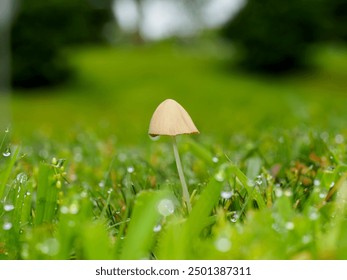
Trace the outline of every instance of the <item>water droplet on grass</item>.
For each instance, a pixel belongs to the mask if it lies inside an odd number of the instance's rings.
[[[60,212],[63,214],[67,214],[69,212],[69,208],[65,206],[63,206],[60,208]]]
[[[70,205],[69,209],[69,213],[75,215],[73,214],[77,214],[79,210],[79,208],[78,204],[74,203]]]
[[[302,243],[307,244],[311,242],[312,241],[312,237],[309,235],[304,235],[302,238]]]
[[[9,134],[9,128],[6,128],[4,132],[7,134],[8,132]]]
[[[285,228],[288,230],[293,230],[295,226],[293,222],[288,222],[285,224]]]
[[[118,156],[118,160],[121,162],[125,162],[127,159],[127,155],[124,153],[120,153]]]
[[[169,199],[162,199],[159,203],[157,207],[158,210],[161,215],[166,217],[174,213],[175,207],[173,201]]]
[[[212,160],[212,162],[216,163],[220,162],[219,161],[218,157],[213,157]]]
[[[321,183],[320,180],[316,179],[314,181],[314,186],[320,186]]]
[[[4,223],[2,228],[4,229],[2,230],[10,230],[12,227],[12,223],[8,222],[6,222]]]
[[[85,191],[82,191],[80,195],[81,198],[86,198],[88,195],[89,194]]]
[[[103,181],[99,182],[98,186],[101,188],[104,188],[105,187],[105,183],[106,182]]]
[[[153,228],[154,233],[155,232],[160,232],[162,228],[163,227],[159,224],[157,225]]]
[[[284,195],[288,197],[291,197],[293,194],[291,190],[285,190]]]
[[[11,155],[11,151],[10,148],[6,148],[4,152],[3,153],[4,158],[5,157],[9,157]]]
[[[57,254],[59,250],[60,245],[57,239],[53,238],[49,238],[43,242],[36,245],[36,248],[44,254],[51,256],[53,256]]]
[[[309,215],[309,219],[315,221],[313,220],[317,220],[319,217],[319,213],[315,210],[313,212],[312,210],[310,214]]]
[[[219,182],[223,182],[225,179],[225,175],[223,171],[218,171],[220,172],[216,173],[214,177],[216,181],[217,180]]]
[[[231,222],[236,223],[238,220],[240,216],[238,216],[240,215],[236,212],[235,211],[230,219]]]
[[[232,191],[222,191],[221,193],[221,197],[225,199],[228,199],[232,197],[233,193]]]
[[[160,136],[159,135],[155,136],[153,136],[149,135],[149,137],[152,141],[156,141],[160,139]]]
[[[231,243],[229,239],[225,237],[221,237],[217,239],[214,243],[216,249],[221,252],[228,252],[230,249],[232,244]]]
[[[338,133],[335,137],[335,142],[338,144],[342,144],[344,142],[344,138],[343,135],[339,134]]]
[[[275,193],[276,197],[282,197],[283,193],[282,189],[278,188],[275,190]]]
[[[16,177],[17,182],[19,182],[21,184],[25,184],[27,182],[28,178],[28,176],[23,172],[21,173],[19,173]]]
[[[256,179],[255,183],[257,186],[261,186],[263,182],[263,178],[262,175],[258,175]]]
[[[7,212],[11,211],[15,208],[14,205],[10,204],[5,204],[3,208],[6,212]]]
[[[131,174],[132,173],[133,173],[135,169],[134,168],[133,166],[129,166],[127,169],[127,172]]]

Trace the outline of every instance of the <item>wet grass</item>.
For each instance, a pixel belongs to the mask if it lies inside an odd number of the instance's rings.
[[[268,77],[250,76],[225,67],[232,57],[222,48],[213,48],[209,45],[198,48],[177,47],[161,45],[142,48],[90,48],[74,52],[71,59],[79,68],[77,82],[66,87],[53,90],[41,89],[33,95],[26,93],[13,96],[13,125],[10,131],[1,133],[0,178],[0,259],[343,259],[347,258],[346,225],[347,168],[345,91],[347,59],[347,50],[335,47],[318,49],[316,71],[275,80]],[[178,143],[191,198],[193,209],[189,216],[182,200],[181,190],[169,139],[150,140],[147,135],[149,120],[154,109],[165,98],[176,98],[190,113],[202,135],[180,137]]]

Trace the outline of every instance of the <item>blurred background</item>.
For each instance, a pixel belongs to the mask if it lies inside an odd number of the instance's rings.
[[[103,136],[114,135],[121,144],[139,144],[147,139],[147,131],[150,118],[157,105],[166,98],[174,98],[188,110],[203,135],[228,139],[233,135],[241,133],[255,138],[261,133],[280,129],[313,128],[346,134],[347,105],[347,2],[343,0],[100,0],[0,0],[0,125],[2,130],[10,126],[15,140],[19,142],[30,141],[43,135],[57,139],[66,140],[78,130],[90,130]]]

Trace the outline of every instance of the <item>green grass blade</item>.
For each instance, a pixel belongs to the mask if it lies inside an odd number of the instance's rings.
[[[155,235],[156,233],[152,230],[157,224],[161,217],[161,216],[157,208],[160,200],[167,196],[167,192],[160,192],[144,191],[138,195],[135,203],[129,226],[120,257],[122,259],[140,259],[149,258],[151,249],[153,245]]]
[[[51,217],[52,201],[51,192],[50,188],[53,188],[52,184],[52,180],[53,172],[50,166],[42,162],[40,165],[38,177],[37,194],[36,206],[35,217],[35,225],[39,225],[45,222],[49,222],[49,218]]]
[[[17,160],[20,149],[19,147],[17,148],[16,148],[14,153],[10,161],[7,166],[7,167],[0,178],[0,199],[2,199],[3,198],[6,187],[6,185],[8,181],[15,164]]]
[[[253,198],[256,201],[259,208],[260,209],[264,209],[266,206],[265,200],[264,199],[259,191],[255,188],[250,186],[249,181],[249,180],[245,174],[236,166],[235,165],[231,165],[230,167],[230,171],[234,174],[235,174],[243,186],[245,188],[250,199],[249,201],[251,202]]]
[[[193,207],[192,211],[187,221],[187,227],[188,233],[191,238],[197,238],[202,230],[206,225],[210,224],[209,218],[214,207],[217,203],[220,197],[221,192],[224,185],[213,178],[208,184]]]

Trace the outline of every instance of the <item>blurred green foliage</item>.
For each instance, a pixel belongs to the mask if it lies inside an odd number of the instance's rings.
[[[336,40],[347,42],[347,12],[346,14],[347,8],[347,2],[344,0],[333,0],[329,1],[327,0],[329,4],[327,8],[331,15],[329,23],[330,23],[329,28],[329,33],[326,35],[330,38]]]
[[[266,0],[250,0],[242,10],[223,27],[222,32],[223,36],[235,44],[238,48],[240,56],[240,63],[244,68],[261,72],[279,73],[310,66],[310,58],[312,54],[312,45],[315,43],[333,41],[346,42],[347,36],[346,28],[347,20],[346,12],[347,7],[346,1],[340,0],[288,0],[284,1]]]
[[[330,17],[327,18],[326,5],[326,0],[287,0],[283,1],[269,0],[250,0],[242,10],[224,27],[223,32],[224,36],[240,46],[242,54],[241,60],[244,67],[258,71],[273,72],[281,72],[304,66],[307,62],[307,57],[310,44],[321,39],[325,30],[326,22]]]
[[[111,0],[76,0],[72,1],[66,0],[21,0],[19,7],[19,12],[15,19],[12,30],[12,50],[13,54],[12,65],[12,84],[17,87],[26,87],[26,88],[57,84],[66,80],[71,74],[71,69],[62,51],[68,45],[75,44],[96,43],[105,41],[103,29],[108,22],[112,19],[111,4]]]

